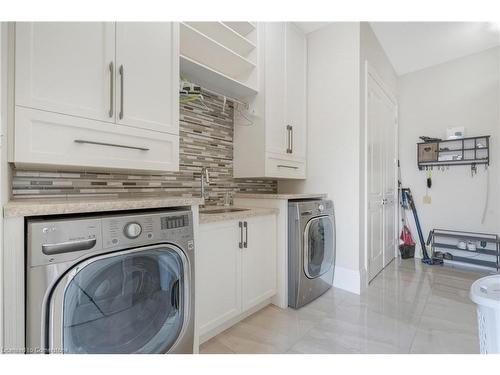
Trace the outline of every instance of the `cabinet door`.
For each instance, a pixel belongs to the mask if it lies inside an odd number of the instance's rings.
[[[109,122],[114,122],[113,96],[114,96],[112,80],[113,76],[115,48],[115,30],[114,23],[83,22],[21,22],[16,24],[15,65],[15,99],[16,105]]]
[[[117,68],[116,72],[117,106],[117,122],[120,124],[175,134],[178,134],[179,98],[179,57],[178,24],[170,22],[124,22],[117,24],[117,43],[116,54]]]
[[[286,108],[286,125],[290,127],[290,153],[293,159],[301,160],[305,160],[306,156],[306,58],[307,60],[306,39],[304,33],[291,23],[286,23],[286,88],[285,92]]]
[[[282,22],[270,22],[265,25],[265,96],[265,115],[266,137],[266,151],[282,155],[287,155],[288,142],[287,131],[285,120],[285,28],[286,24]]]
[[[238,244],[240,240],[240,231],[237,220],[210,224],[204,224],[200,226],[200,240],[197,246],[198,254],[196,268],[196,297],[199,309],[199,328],[201,336],[242,312],[241,311],[241,254]]]
[[[250,308],[270,297],[276,293],[276,216],[265,216],[248,219],[245,237],[247,243],[247,247],[242,249],[242,302],[243,310]]]

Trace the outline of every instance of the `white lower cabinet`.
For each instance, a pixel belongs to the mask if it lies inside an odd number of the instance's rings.
[[[205,224],[200,225],[200,235],[196,268],[197,287],[196,296],[198,303],[198,323],[200,337],[205,340],[218,333],[217,329],[221,327],[226,328],[228,323],[237,321],[239,316],[244,317],[244,313],[276,294],[276,215],[269,215],[234,221],[235,220]]]
[[[247,219],[247,225],[244,229],[246,233],[246,239],[247,247],[241,252],[242,258],[241,262],[242,268],[242,309],[246,310],[256,305],[266,299],[272,296],[276,293],[276,216],[261,217]]]
[[[197,287],[196,294],[198,301],[199,311],[198,315],[200,332],[202,334],[211,330],[239,314],[241,307],[241,255],[237,245],[240,237],[238,226],[238,222],[228,221],[213,224],[201,225],[200,230],[200,243],[197,247],[198,251],[196,270]]]

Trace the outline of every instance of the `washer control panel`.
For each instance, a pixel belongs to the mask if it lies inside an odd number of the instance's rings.
[[[123,216],[117,217],[102,217],[102,223],[103,245],[105,248],[114,247],[129,246],[154,241],[168,240],[174,236],[188,236],[192,231],[190,216],[191,212],[172,212],[172,213]]]
[[[192,214],[191,210],[172,210],[139,214],[117,215],[97,215],[81,218],[45,220],[41,219],[33,219],[29,221],[27,237],[29,250],[28,255],[28,266],[34,266],[61,262],[73,260],[89,252],[98,252],[102,250],[113,250],[164,242],[187,243],[193,239]]]

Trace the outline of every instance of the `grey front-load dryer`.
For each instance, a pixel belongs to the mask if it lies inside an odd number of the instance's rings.
[[[329,200],[312,200],[294,200],[289,202],[288,207],[288,305],[293,308],[299,308],[319,297],[332,287],[333,283],[335,260],[335,223],[333,202]]]

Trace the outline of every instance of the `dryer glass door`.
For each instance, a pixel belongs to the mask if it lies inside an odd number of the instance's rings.
[[[92,259],[77,266],[69,274],[75,274],[67,279],[62,304],[62,349],[64,353],[165,353],[172,346],[181,333],[186,317],[187,301],[185,284],[188,279],[184,274],[187,268],[185,254],[174,246],[163,245],[159,247],[152,247],[114,253]]]
[[[333,265],[334,261],[334,228],[332,218],[329,216],[321,216],[310,219],[305,228],[304,239],[304,271],[307,277],[312,278],[318,277],[329,271]]]

